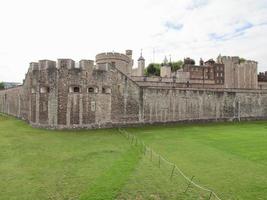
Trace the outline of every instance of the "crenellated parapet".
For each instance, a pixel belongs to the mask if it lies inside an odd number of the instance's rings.
[[[85,59],[78,61],[80,62],[75,62],[74,60],[70,59],[59,59],[56,61],[55,61],[44,59],[45,60],[40,60],[37,62],[31,62],[29,66],[29,72],[42,70],[55,69],[67,69],[65,70],[79,69],[84,70],[93,69],[94,65],[94,61],[92,60],[85,60]]]
[[[30,72],[34,70],[39,70],[39,63],[37,62],[31,62],[29,68],[29,70]]]
[[[74,69],[75,67],[75,61],[71,59],[58,59],[57,64],[57,68],[59,69],[63,69],[61,68],[66,69]]]
[[[132,71],[133,64],[132,55],[132,51],[130,50],[126,50],[126,54],[124,54],[112,52],[101,53],[96,55],[96,64],[109,63],[114,66],[115,66],[121,71],[128,75],[130,75]]]
[[[89,70],[93,68],[94,66],[94,61],[92,60],[88,60],[82,59],[84,60],[80,60],[79,63],[79,67],[84,70]]]
[[[111,61],[114,60],[119,60],[129,63],[131,62],[130,57],[124,54],[111,52],[107,52],[105,53],[101,53],[96,55],[96,63],[105,62],[109,60]]]
[[[237,56],[218,56],[217,61],[218,63],[222,63],[223,64],[225,62],[231,62],[235,64],[238,64],[239,62],[239,57]]]
[[[56,66],[56,62],[51,60],[39,60],[39,70],[45,70],[54,68],[55,70]]]

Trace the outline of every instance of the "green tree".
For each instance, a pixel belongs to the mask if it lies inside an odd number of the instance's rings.
[[[184,61],[180,60],[175,62],[170,62],[169,64],[171,67],[172,72],[178,71],[177,70],[182,68],[183,62]]]
[[[243,58],[239,58],[239,63],[243,63],[247,60]]]
[[[165,65],[163,63],[159,64],[161,63],[150,63],[146,69],[145,67],[145,72],[143,73],[147,76],[160,76],[160,70],[161,66]],[[175,62],[171,62],[167,64],[171,67],[171,71],[173,72],[177,71],[177,70],[182,68],[183,62],[182,60],[179,60]]]
[[[157,63],[150,63],[146,69],[145,70],[145,75],[148,76],[159,76],[160,74],[160,69],[161,65]]]
[[[5,89],[4,84],[3,82],[0,82],[0,90],[1,90]]]

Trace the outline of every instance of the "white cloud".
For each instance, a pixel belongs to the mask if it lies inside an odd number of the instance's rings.
[[[0,80],[9,81],[21,81],[26,73],[29,62],[47,58],[55,60],[59,58],[66,57],[78,60],[83,58],[94,59],[95,55],[103,51],[123,51],[129,48],[134,50],[134,57],[138,58],[141,47],[148,63],[153,60],[153,47],[155,51],[155,60],[159,62],[163,60],[164,56],[171,54],[174,61],[189,56],[198,60],[201,56],[205,59],[215,57],[220,53],[224,55],[238,55],[259,61],[259,71],[267,70],[266,51],[267,42],[266,38],[267,32],[267,0],[253,0],[227,0],[223,1],[217,0],[142,0],[129,1],[125,0],[88,0],[11,0],[7,1],[1,0],[0,12]],[[251,27],[243,29],[250,23]]]

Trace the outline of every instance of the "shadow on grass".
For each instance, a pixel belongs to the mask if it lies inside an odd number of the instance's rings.
[[[81,196],[80,200],[110,200],[115,199],[118,194],[123,186],[126,184],[130,176],[138,164],[140,159],[141,159],[141,154],[140,150],[136,147],[133,147],[123,154],[121,158],[114,163],[103,175],[97,178],[92,186],[83,194]]]

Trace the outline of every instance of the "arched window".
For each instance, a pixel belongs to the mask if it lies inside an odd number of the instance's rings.
[[[88,93],[94,93],[94,88],[93,87],[89,87],[88,89]]]
[[[103,87],[102,89],[102,93],[106,93],[106,88]]]
[[[78,86],[73,86],[69,87],[69,93],[80,93],[80,87]]]
[[[87,91],[89,93],[98,93],[98,87],[96,86],[92,86],[88,88]]]

